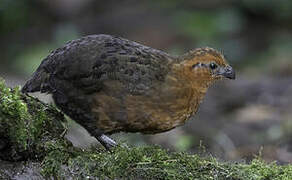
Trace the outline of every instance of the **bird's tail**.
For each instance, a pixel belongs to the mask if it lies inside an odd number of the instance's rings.
[[[32,75],[31,79],[27,81],[25,85],[22,87],[21,92],[24,93],[36,92],[39,91],[46,92],[44,88],[43,88],[46,83],[47,85],[48,73],[45,72],[43,68],[39,69]]]

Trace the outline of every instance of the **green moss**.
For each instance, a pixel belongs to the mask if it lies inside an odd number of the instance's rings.
[[[57,175],[62,173],[61,168],[62,166],[67,164],[69,158],[72,158],[76,156],[75,154],[78,154],[79,151],[74,149],[71,144],[66,141],[61,140],[57,140],[55,141],[50,141],[45,144],[46,154],[45,158],[42,161],[42,169],[41,171],[44,176],[48,176]]]
[[[44,167],[53,171],[46,171],[46,174],[61,179],[68,177],[68,172],[70,172],[70,177],[82,179],[97,177],[101,179],[202,179],[206,180],[221,179],[233,179],[244,180],[248,179],[252,180],[283,179],[292,179],[292,165],[283,166],[279,166],[274,163],[268,164],[259,159],[252,160],[252,164],[219,162],[216,158],[210,157],[202,157],[185,153],[181,153],[169,152],[156,146],[146,146],[144,147],[137,147],[131,148],[117,147],[111,152],[99,151],[95,150],[89,151],[83,151],[75,152],[73,156],[69,153],[60,160],[57,160],[53,157],[59,156],[64,153],[56,152],[53,153],[61,153],[52,155],[51,158],[46,161]],[[62,168],[60,166],[65,164],[67,168]],[[54,170],[51,169],[53,166]]]
[[[14,144],[18,144],[21,148],[26,149],[27,147],[27,139],[29,139],[26,127],[25,120],[25,119],[29,119],[28,118],[27,108],[20,98],[19,88],[12,90],[9,88],[5,87],[4,83],[2,80],[0,83],[0,125],[2,130],[6,130],[7,134],[10,138],[12,143]]]
[[[85,151],[73,147],[71,143],[64,139],[63,135],[65,130],[61,123],[64,119],[63,115],[57,111],[54,107],[44,104],[34,98],[24,95],[19,92],[19,88],[12,89],[5,87],[3,80],[0,83],[0,142],[7,142],[5,148],[0,149],[0,158],[12,161],[33,162],[35,167],[40,167],[37,170],[41,172],[40,179],[93,179],[97,177],[100,179],[202,179],[211,180],[215,179],[250,180],[267,180],[272,179],[287,180],[292,179],[292,165],[280,166],[275,163],[266,163],[259,158],[254,159],[250,164],[221,162],[212,157],[203,157],[186,153],[170,152],[157,146],[133,147],[134,148],[116,147],[109,153],[102,148]],[[11,172],[11,174],[21,173],[22,167],[19,172]],[[7,174],[2,175],[0,170],[0,177],[8,176]]]
[[[26,96],[21,93],[19,87],[12,89],[6,87],[3,80],[0,80],[0,135],[7,143],[7,148],[10,150],[5,150],[5,153],[0,153],[0,158],[2,154],[2,159],[16,160],[20,159],[35,158],[30,155],[34,155],[36,159],[43,154],[44,147],[43,145],[47,140],[51,140],[55,138],[59,138],[60,134],[65,130],[61,123],[64,119],[63,115],[57,111],[51,106],[44,104],[36,99],[32,97]]]

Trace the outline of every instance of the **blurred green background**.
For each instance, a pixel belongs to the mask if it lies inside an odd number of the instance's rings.
[[[209,46],[222,50],[231,64],[237,71],[237,80],[220,82],[210,89],[197,115],[183,126],[166,133],[155,135],[125,134],[121,133],[113,136],[116,140],[133,145],[150,144],[158,144],[171,150],[193,152],[205,151],[224,160],[249,160],[259,153],[267,162],[276,160],[280,163],[292,163],[292,40],[292,0],[286,0],[148,0],[127,0],[121,1],[105,0],[0,0],[0,76],[4,78],[9,86],[23,85],[28,78],[46,56],[54,49],[61,46],[67,41],[91,34],[110,34],[120,36],[177,55],[182,54],[189,50],[203,46]],[[97,141],[84,134],[85,130],[78,127],[70,120],[70,130],[67,136],[76,146],[85,147]],[[50,96],[37,94],[36,96],[47,102],[51,102]]]

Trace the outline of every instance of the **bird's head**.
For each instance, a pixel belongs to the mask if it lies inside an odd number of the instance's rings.
[[[183,73],[191,79],[198,80],[198,79],[212,82],[212,81],[225,78],[231,79],[235,79],[235,73],[233,69],[226,61],[223,55],[223,54],[212,48],[211,48],[205,47],[207,48],[200,48],[193,50],[182,56],[182,61],[180,61],[180,65],[182,65]]]

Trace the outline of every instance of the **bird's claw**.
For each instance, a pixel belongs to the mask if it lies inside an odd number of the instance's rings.
[[[99,136],[98,135],[97,140],[108,150],[112,150],[110,149],[114,147],[117,146],[117,143],[113,140],[107,136],[103,134]]]

